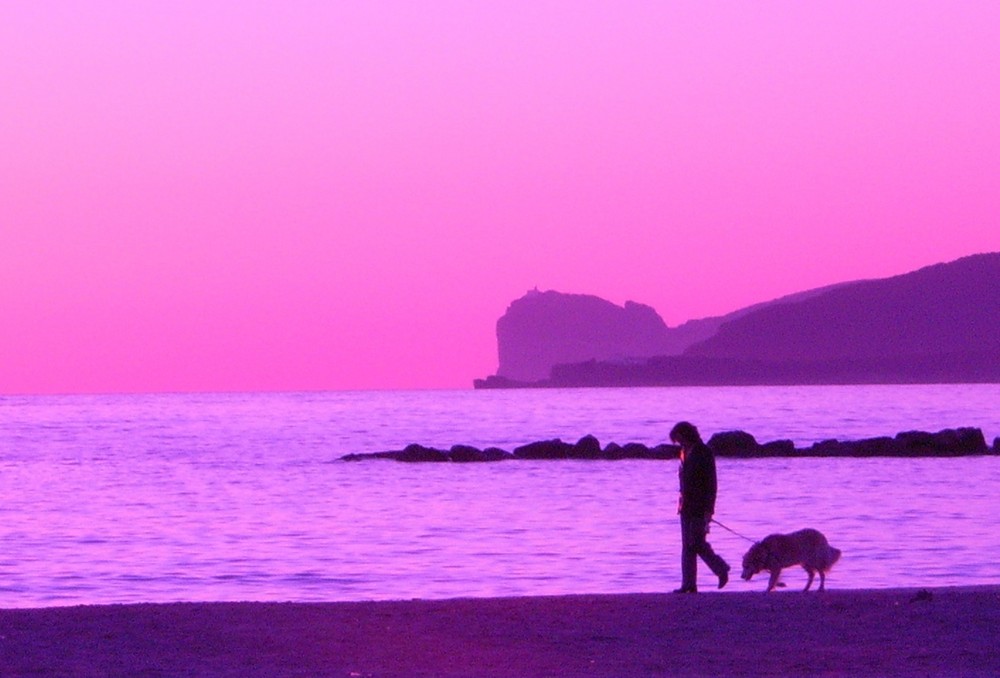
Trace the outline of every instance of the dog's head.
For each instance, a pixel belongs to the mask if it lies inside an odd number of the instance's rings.
[[[767,568],[768,553],[761,542],[756,542],[750,548],[744,556],[742,563],[743,566],[741,578],[748,581],[756,574]]]

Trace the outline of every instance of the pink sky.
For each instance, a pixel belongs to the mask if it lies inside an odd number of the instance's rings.
[[[0,5],[0,393],[231,390],[462,388],[497,369],[495,323],[510,302],[532,287],[650,303],[671,326],[805,289],[847,280],[888,276],[1000,246],[1000,4],[996,2],[537,2],[130,2],[17,0]]]

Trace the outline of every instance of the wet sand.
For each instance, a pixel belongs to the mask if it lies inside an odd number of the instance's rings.
[[[809,675],[982,676],[1000,674],[1000,586],[931,589],[830,590],[822,594],[796,591],[703,593],[697,595],[645,594],[336,603],[173,603],[0,610],[0,676],[586,676]]]

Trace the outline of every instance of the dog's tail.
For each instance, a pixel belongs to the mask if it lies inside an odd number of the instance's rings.
[[[827,570],[833,566],[839,559],[842,553],[840,550],[830,546],[826,547],[828,549],[826,561],[826,566],[822,569]]]

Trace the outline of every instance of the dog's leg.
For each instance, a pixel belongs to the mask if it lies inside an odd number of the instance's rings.
[[[808,577],[806,585],[803,592],[808,592],[814,580],[815,570],[809,567],[805,567]],[[822,579],[822,572],[821,577]]]
[[[823,570],[819,570],[820,581],[820,585],[818,591],[823,593],[825,590],[825,574]]]
[[[781,571],[780,568],[770,570],[770,577],[768,585],[766,592],[772,591],[778,584],[778,580]]]

